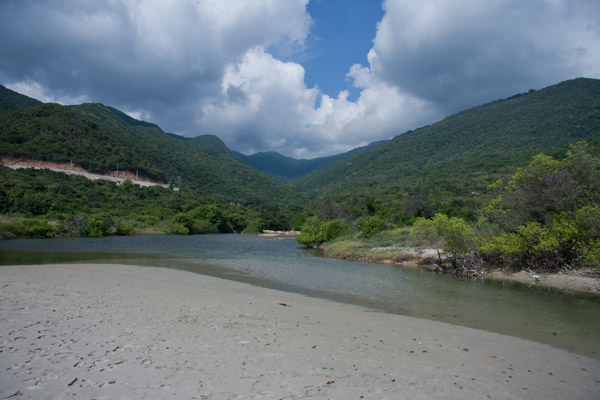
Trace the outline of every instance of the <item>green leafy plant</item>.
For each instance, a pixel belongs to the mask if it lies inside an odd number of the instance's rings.
[[[367,238],[368,238],[381,232],[383,223],[382,224],[381,218],[380,218],[376,216],[375,217],[371,217],[367,220],[362,229],[362,235]]]

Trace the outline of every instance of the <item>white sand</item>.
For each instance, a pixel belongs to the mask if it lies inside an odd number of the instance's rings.
[[[532,342],[488,332],[408,317],[374,312],[356,307],[170,269],[116,265],[0,266],[0,398],[169,399],[322,399],[600,399],[600,361]]]

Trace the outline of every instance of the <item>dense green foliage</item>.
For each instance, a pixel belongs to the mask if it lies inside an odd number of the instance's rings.
[[[297,180],[292,185],[316,201],[308,207],[308,211],[322,216],[331,213],[330,218],[348,213],[353,219],[369,213],[365,201],[369,195],[375,198],[375,211],[386,222],[410,224],[417,217],[431,217],[437,212],[474,221],[478,210],[494,195],[487,190],[488,185],[499,179],[507,179],[520,167],[526,165],[534,155],[542,153],[555,157],[563,156],[569,145],[584,139],[596,147],[600,142],[600,80],[576,79],[550,87],[470,109],[454,115],[432,125],[398,136],[392,140]]]
[[[35,106],[0,112],[0,155],[14,158],[69,163],[72,159],[74,164],[91,172],[104,173],[119,170],[141,175],[157,181],[171,182],[224,200],[242,204],[273,205],[292,203],[294,198],[290,189],[273,179],[266,177],[232,157],[228,158],[215,157],[190,144],[166,134],[155,125],[135,120],[117,110],[98,104],[85,104],[78,106],[67,107],[55,104],[43,104]]]
[[[229,204],[190,190],[174,191],[157,186],[143,188],[126,181],[120,185],[104,180],[91,181],[80,176],[74,176],[43,170],[24,169],[14,170],[0,166],[0,209],[4,217],[0,222],[0,236],[7,237],[98,236],[140,233],[164,233],[181,234],[242,232],[252,223],[259,229],[287,229],[289,222],[283,211],[277,208],[248,207]]]
[[[362,229],[362,232],[363,236],[368,238],[372,236],[381,232],[382,228],[382,223],[381,219],[377,216],[373,217],[371,217],[367,220]]]
[[[416,224],[414,231],[432,246],[443,246],[452,270],[470,275],[485,265],[500,265],[509,268],[535,267],[550,270],[568,267],[597,267],[600,259],[600,217],[597,151],[600,147],[600,80],[578,79],[474,108],[373,147],[323,159],[293,160],[271,152],[248,157],[259,163],[253,168],[243,163],[217,136],[206,135],[191,139],[165,133],[156,124],[135,120],[118,110],[95,103],[66,107],[55,104],[43,104],[2,88],[0,92],[0,156],[30,160],[72,163],[93,172],[127,171],[181,187],[177,193],[160,187],[140,188],[128,182],[121,185],[44,171],[0,169],[0,237],[96,236],[147,233],[188,234],[226,232],[258,233],[264,229],[302,229],[298,242],[312,247],[350,233],[369,243],[380,241],[382,231]],[[309,175],[287,183],[261,174],[257,169],[286,178],[297,177],[315,168],[321,168]],[[588,144],[577,144],[564,156],[570,145],[584,139]]]
[[[221,139],[214,135],[202,135],[189,139],[183,139],[187,141],[187,143],[195,147],[212,156],[217,157],[229,158],[230,159],[235,160],[236,158],[235,154],[229,149]]]
[[[414,235],[436,249],[442,247],[451,260],[453,270],[459,274],[472,275],[480,270],[482,266],[478,261],[477,251],[476,247],[477,237],[475,230],[469,223],[460,218],[454,217],[450,218],[443,214],[437,214],[431,219],[420,218],[415,221],[413,233]],[[440,267],[444,267],[440,256],[439,261]]]
[[[317,216],[313,216],[308,218],[306,222],[302,227],[302,233],[297,238],[298,242],[307,246],[314,247],[331,240],[348,232],[348,227],[346,221],[342,220],[337,220],[327,221],[322,219]]]
[[[600,157],[593,155],[588,145],[584,143],[577,143],[571,147],[564,159],[560,160],[544,155],[536,155],[528,166],[519,169],[505,185],[499,182],[495,185],[499,193],[482,211],[482,216],[475,225],[458,218],[450,218],[441,214],[435,215],[433,219],[419,219],[415,224],[415,233],[428,241],[433,246],[442,246],[451,257],[454,270],[462,274],[476,271],[484,265],[498,265],[514,269],[529,267],[539,270],[556,271],[562,269],[587,267],[600,272]]]

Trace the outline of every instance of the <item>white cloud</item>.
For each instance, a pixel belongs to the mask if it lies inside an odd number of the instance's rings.
[[[41,100],[71,104],[86,101],[102,102],[121,109],[130,115],[157,123],[166,131],[192,136],[211,133],[220,136],[231,148],[245,152],[275,150],[291,156],[308,158],[340,152],[413,129],[467,107],[579,76],[600,77],[600,2],[593,0],[419,0],[384,0],[385,15],[379,24],[367,65],[348,66],[347,77],[361,93],[354,101],[345,90],[334,97],[322,94],[318,87],[306,87],[302,64],[280,61],[264,49],[277,49],[278,55],[301,50],[309,33],[311,20],[306,11],[307,0],[175,0],[167,2],[160,0],[48,0],[42,1],[2,0],[0,4],[0,80],[8,87]]]
[[[152,115],[146,111],[144,110],[131,110],[123,109],[119,111],[123,112],[129,116],[135,119],[143,121],[152,121],[153,119]]]
[[[0,6],[0,82],[7,84],[37,83],[46,93],[57,92],[74,97],[86,92],[90,99],[125,109],[144,110],[157,118],[157,122],[167,129],[190,135],[203,133],[187,123],[190,104],[217,92],[226,65],[243,56],[251,47],[275,45],[284,46],[303,42],[309,32],[310,18],[305,9],[308,0],[252,0],[175,0],[166,2],[161,0],[114,0],[103,2],[84,0],[47,0],[43,2],[24,2],[20,0],[1,0]]]
[[[351,101],[347,92],[340,92],[336,98],[319,93],[317,88],[307,88],[304,84],[303,71],[300,65],[280,62],[262,50],[249,53],[239,62],[228,67],[219,96],[203,106],[204,113],[200,125],[218,133],[220,125],[232,129],[223,137],[227,142],[246,152],[271,149],[298,157],[330,154],[393,136],[436,120],[452,112],[535,88],[539,88],[579,76],[600,77],[600,36],[599,31],[600,3],[589,1],[534,0],[526,2],[515,0],[492,0],[484,2],[469,0],[446,1],[438,0],[385,0],[385,16],[378,26],[374,45],[368,55],[369,66],[353,65],[346,75],[360,91],[359,99]]]
[[[197,121],[203,131],[218,134],[227,144],[235,144],[238,150],[248,153],[267,150],[273,150],[297,157],[321,156],[344,151],[384,138],[389,138],[411,127],[425,116],[429,116],[431,111],[430,105],[423,101],[400,93],[396,88],[377,80],[370,69],[357,65],[353,66],[348,74],[356,86],[362,89],[360,96],[355,102],[348,100],[348,93],[342,90],[336,99],[322,93],[316,88],[307,88],[304,82],[304,68],[299,64],[279,61],[260,48],[250,49],[239,62],[227,66],[219,94],[201,103],[202,117]]]
[[[221,83],[221,91],[215,96],[211,97],[200,103],[202,114],[198,122],[203,131],[217,134],[229,144],[236,144],[238,150],[249,152],[270,149],[279,149],[288,147],[302,131],[306,122],[306,116],[311,114],[318,93],[317,89],[308,89],[304,82],[304,68],[299,64],[279,61],[259,47],[249,50],[239,62],[228,65]]]
[[[372,52],[372,67],[378,77],[418,97],[436,102],[449,112],[534,88],[539,88],[579,76],[600,77],[600,2],[579,0],[568,1],[556,0],[491,0],[487,1],[461,0],[452,1],[432,0],[386,0],[384,4],[385,16],[379,24]]]
[[[37,82],[16,82],[11,84],[6,84],[5,87],[19,93],[46,103],[56,103],[64,105],[69,105],[85,103],[90,101],[86,95],[73,96],[67,95],[62,96],[55,93],[51,93]]]

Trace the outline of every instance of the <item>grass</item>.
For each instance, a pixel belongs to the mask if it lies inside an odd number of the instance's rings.
[[[368,238],[362,237],[358,234],[342,236],[325,245],[324,252],[325,256],[338,259],[355,260],[369,262],[409,265],[418,263],[422,258],[415,251],[424,247],[423,243],[420,242],[414,238],[411,232],[411,228],[400,228],[379,233]]]

